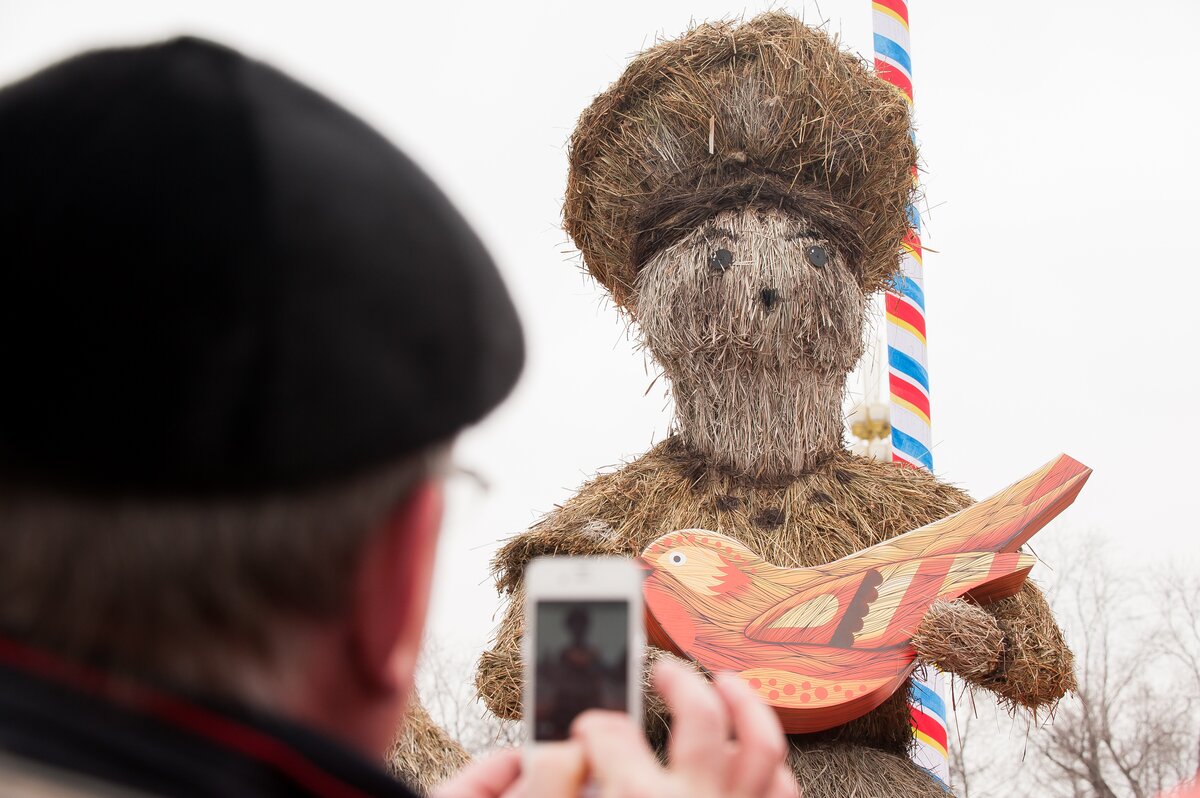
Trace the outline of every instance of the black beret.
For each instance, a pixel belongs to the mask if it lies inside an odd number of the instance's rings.
[[[331,481],[388,462],[452,435],[490,410],[508,394],[522,366],[523,342],[516,314],[492,260],[466,222],[431,181],[392,144],[348,111],[270,67],[212,42],[184,38],[146,47],[97,51],[70,58],[0,92],[0,481],[111,494],[185,495],[282,491]]]

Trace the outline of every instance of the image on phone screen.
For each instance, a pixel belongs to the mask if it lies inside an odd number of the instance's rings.
[[[556,741],[568,739],[572,721],[583,711],[594,708],[619,711],[628,711],[628,637],[629,607],[626,601],[537,601],[536,610],[534,697],[534,741]]]

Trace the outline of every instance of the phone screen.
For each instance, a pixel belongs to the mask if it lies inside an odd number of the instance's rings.
[[[567,739],[572,721],[585,710],[595,708],[628,712],[628,684],[629,606],[627,601],[554,600],[536,602],[534,698],[534,741],[557,741]]]

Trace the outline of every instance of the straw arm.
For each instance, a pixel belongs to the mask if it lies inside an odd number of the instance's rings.
[[[520,641],[525,628],[523,571],[529,561],[539,556],[636,555],[636,549],[619,541],[612,526],[620,519],[603,520],[593,516],[580,516],[574,512],[579,504],[587,502],[592,493],[588,485],[564,507],[557,508],[529,530],[510,539],[498,552],[492,564],[498,590],[506,603],[491,646],[481,655],[476,674],[476,684],[479,696],[490,711],[498,717],[511,720],[520,719],[522,711],[523,668],[520,651]],[[656,696],[648,693],[645,701],[652,727],[665,727],[661,718],[661,703]],[[648,657],[648,666],[665,653],[651,647]]]
[[[1052,704],[1075,687],[1073,657],[1042,593],[1034,584],[1027,582],[1016,595],[984,606],[962,599],[934,604],[918,628],[913,641],[920,661],[956,675],[969,685],[993,692],[1011,708],[1035,709]]]
[[[482,654],[476,672],[476,685],[479,696],[487,708],[497,717],[509,720],[519,720],[522,713],[522,688],[524,681],[523,665],[520,653],[520,641],[524,628],[524,586],[518,584],[510,595],[491,647]],[[680,660],[667,652],[652,646],[648,648],[643,679],[643,698],[647,735],[655,746],[665,746],[669,721],[669,716],[660,696],[651,689],[649,675],[654,663],[665,657],[672,658],[690,668],[697,669],[694,663]]]
[[[500,718],[515,720],[521,718],[523,674],[520,645],[525,626],[523,577],[525,566],[536,557],[560,555],[584,556],[593,555],[634,554],[613,539],[610,525],[597,519],[579,519],[560,506],[551,512],[529,530],[511,538],[501,547],[493,559],[492,568],[497,588],[505,605],[491,646],[481,655],[476,674],[476,685],[479,696],[491,712]],[[568,508],[581,501],[578,495],[568,502]]]
[[[996,620],[1004,634],[1004,650],[997,670],[980,684],[995,694],[1012,708],[1021,707],[1034,710],[1054,704],[1067,693],[1076,690],[1076,683],[1073,654],[1069,648],[1042,591],[1028,580],[1018,594],[983,607]]]
[[[508,595],[502,618],[490,647],[483,652],[477,666],[475,678],[477,693],[489,711],[500,718],[508,720],[520,719],[522,712],[522,692],[524,680],[520,643],[524,628],[524,591],[521,585]]]
[[[920,663],[933,666],[945,673],[951,673],[976,686],[996,671],[1004,649],[1004,635],[997,620],[980,606],[964,599],[955,599],[948,601],[939,601],[930,607],[912,639]]]

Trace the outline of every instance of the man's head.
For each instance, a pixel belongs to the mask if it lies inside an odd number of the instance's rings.
[[[111,671],[263,706],[329,728],[331,720],[346,722],[333,730],[369,751],[389,743],[411,684],[423,626],[441,512],[441,481],[450,448],[440,444],[365,474],[316,488],[248,497],[191,499],[101,498],[21,489],[0,494],[0,631],[64,656]]]
[[[314,700],[376,705],[380,728],[406,692],[423,619],[441,502],[439,480],[451,439],[505,397],[520,370],[523,348],[515,313],[489,255],[443,195],[402,153],[348,111],[264,65],[207,42],[183,39],[151,47],[96,52],[72,59],[0,91],[0,236],[6,243],[0,270],[0,358],[6,365],[5,391],[0,392],[0,611],[0,632],[82,659],[194,688],[256,698],[324,724]]]

